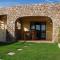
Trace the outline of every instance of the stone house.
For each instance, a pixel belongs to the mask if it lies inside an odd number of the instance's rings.
[[[60,23],[60,4],[56,4],[58,3],[54,4],[39,4],[25,5],[11,6],[13,7],[0,8],[0,42],[8,42],[21,41],[25,41],[23,40],[28,41],[35,41],[38,42],[36,41],[41,42],[49,42],[54,43],[55,42],[59,42],[60,37],[59,39],[59,37],[60,33],[59,35]]]

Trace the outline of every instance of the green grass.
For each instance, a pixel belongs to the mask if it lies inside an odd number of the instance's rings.
[[[0,58],[4,60],[60,60],[60,50],[55,42],[54,44],[49,43],[51,44],[47,43],[27,43],[17,42],[12,44],[6,45],[1,45],[0,48]],[[16,54],[12,56],[7,55],[8,51],[9,53],[11,51],[16,53]],[[22,48],[24,50],[20,51],[17,51],[18,48]],[[24,47],[24,46],[28,46],[29,47]],[[28,45],[31,44],[33,45]]]

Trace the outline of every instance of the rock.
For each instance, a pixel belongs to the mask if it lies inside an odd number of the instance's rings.
[[[60,43],[58,43],[58,47],[60,48]]]
[[[16,49],[19,51],[24,50],[22,49]]]
[[[8,55],[12,55],[11,56],[16,54],[13,52],[9,52]]]
[[[33,44],[28,44],[31,45]]]
[[[23,47],[27,47],[29,46],[25,46]]]

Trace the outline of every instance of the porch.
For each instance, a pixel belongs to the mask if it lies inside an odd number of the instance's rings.
[[[46,16],[28,16],[24,17],[20,17],[16,20],[15,25],[15,34],[16,40],[20,40],[33,41],[52,41],[52,35],[53,31],[52,33],[53,24],[51,18],[50,18]]]

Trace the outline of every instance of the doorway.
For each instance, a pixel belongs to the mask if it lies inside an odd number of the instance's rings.
[[[0,42],[6,42],[6,35],[7,23],[7,15],[0,15]]]
[[[30,30],[36,32],[34,35],[35,35],[34,39],[41,40],[46,40],[46,23],[44,22],[45,23],[41,22],[31,22],[30,26]]]

